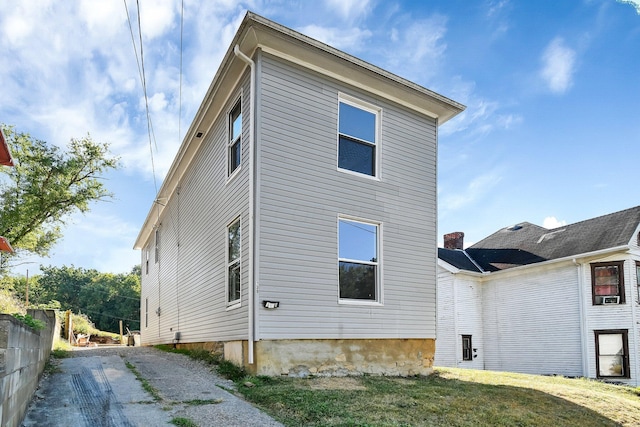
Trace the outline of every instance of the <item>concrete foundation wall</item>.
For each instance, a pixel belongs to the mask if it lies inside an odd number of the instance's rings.
[[[286,375],[299,377],[314,376],[340,376],[364,374],[406,376],[431,374],[435,350],[435,339],[325,339],[323,340],[263,340],[255,343],[255,363],[251,365],[245,364],[246,368],[256,374],[274,376]]]
[[[59,325],[53,310],[29,310],[28,314],[35,318],[44,322],[47,327],[39,331],[32,329],[10,315],[0,314],[0,419],[2,427],[14,427],[19,426],[36,389],[41,375],[52,350],[54,336],[59,335]]]

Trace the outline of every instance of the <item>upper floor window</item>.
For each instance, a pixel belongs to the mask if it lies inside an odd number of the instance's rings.
[[[608,378],[612,377],[625,378],[630,378],[629,365],[628,330],[595,330],[596,352],[596,366],[598,378]]]
[[[145,274],[149,274],[149,267],[150,253],[148,245],[145,249]]]
[[[638,302],[640,305],[640,261],[637,261],[635,262],[636,266],[636,284],[638,292]]]
[[[624,283],[624,261],[617,261],[613,262],[591,263],[592,292],[592,301],[594,305],[609,304],[619,304],[625,302]]]
[[[229,118],[229,132],[228,155],[228,176],[230,176],[240,167],[241,161],[241,145],[242,123],[242,118],[241,101],[239,100],[230,113]]]
[[[156,228],[154,235],[154,242],[155,240],[154,246],[154,262],[157,263],[159,262],[160,252],[160,232],[158,228]]]
[[[378,139],[378,118],[381,111],[360,101],[341,99],[339,103],[338,149],[338,169],[375,177],[379,176],[378,169],[379,148]]]
[[[240,301],[241,295],[240,283],[241,273],[241,231],[240,218],[238,218],[227,227],[227,301],[229,305],[241,302]]]
[[[339,273],[339,298],[343,299],[376,302],[380,300],[379,257],[379,224],[365,222],[348,219],[339,218],[339,257],[338,261]]]

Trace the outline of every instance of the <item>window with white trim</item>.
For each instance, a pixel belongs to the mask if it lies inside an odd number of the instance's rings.
[[[380,110],[366,103],[350,99],[340,98],[339,103],[338,132],[338,169],[374,177],[379,176],[378,169],[379,154],[378,129]]]
[[[229,114],[229,132],[228,155],[228,176],[230,176],[240,167],[241,161],[241,145],[242,123],[242,115],[241,102],[239,99]]]
[[[157,263],[159,262],[160,252],[160,232],[158,228],[156,228],[154,235],[154,262]]]
[[[145,300],[145,328],[148,327],[148,318],[149,304],[148,297],[146,297]]]
[[[640,261],[636,261],[635,263],[636,269],[636,282],[638,297],[638,302],[640,305]]]
[[[148,245],[145,249],[145,274],[149,275],[149,270],[150,252]]]
[[[597,378],[630,378],[629,367],[628,330],[595,330],[596,360]]]
[[[241,273],[241,229],[240,218],[236,218],[227,228],[227,301],[228,305],[239,303],[241,295],[240,281]]]
[[[379,242],[379,234],[380,224],[345,218],[339,218],[339,257],[338,261],[339,277],[339,299],[347,300],[380,302]]]

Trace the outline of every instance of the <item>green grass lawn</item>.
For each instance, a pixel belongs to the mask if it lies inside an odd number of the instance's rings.
[[[248,388],[240,381],[239,390],[245,397],[287,426],[567,426],[640,426],[640,399],[637,389],[606,384],[590,380],[447,368],[437,368],[430,377],[405,378],[365,376],[361,377],[300,379],[255,377],[247,379],[256,385]]]

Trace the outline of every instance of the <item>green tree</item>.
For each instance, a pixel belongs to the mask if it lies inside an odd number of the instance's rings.
[[[101,273],[95,270],[63,266],[64,267],[41,266],[42,275],[38,279],[39,286],[45,288],[52,299],[60,302],[63,309],[70,309],[75,313],[84,313],[95,325],[100,330],[115,332],[119,331],[119,321],[123,320],[130,329],[139,329],[140,285],[139,266],[135,267],[130,273],[124,274]]]
[[[6,139],[16,163],[16,167],[2,167],[0,171],[0,195],[0,235],[6,237],[17,252],[13,255],[28,254],[47,256],[52,246],[61,236],[61,229],[70,214],[78,212],[88,212],[90,203],[112,197],[100,179],[103,174],[118,166],[118,159],[111,156],[107,144],[97,143],[88,136],[78,139],[71,139],[66,151],[58,147],[33,138],[28,134],[16,132],[13,127],[2,125]],[[4,255],[1,268],[5,269],[11,266],[8,262],[12,257]]]

